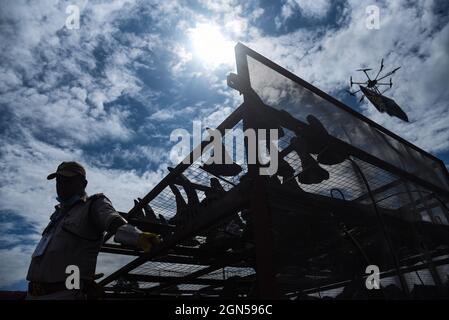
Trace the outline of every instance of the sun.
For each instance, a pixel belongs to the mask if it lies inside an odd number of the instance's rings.
[[[193,48],[194,54],[199,59],[208,67],[215,68],[223,64],[232,64],[234,56],[234,43],[225,37],[221,31],[219,26],[211,23],[197,23],[195,27],[189,30],[188,34]]]

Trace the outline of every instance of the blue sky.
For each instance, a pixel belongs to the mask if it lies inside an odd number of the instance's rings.
[[[104,192],[119,210],[128,211],[135,197],[144,195],[167,171],[172,143],[168,137],[175,128],[191,129],[193,120],[201,120],[205,126],[217,126],[241,101],[241,97],[226,85],[226,75],[235,69],[233,46],[240,41],[405,138],[440,157],[449,165],[449,23],[449,6],[446,0],[406,1],[305,0],[261,1],[208,0],[188,1],[45,1],[2,1],[0,5],[0,108],[1,137],[0,248],[0,289],[22,289],[30,255],[55,203],[54,184],[44,179],[60,162],[73,159],[85,164],[88,172],[88,193]],[[395,85],[389,94],[408,112],[411,123],[407,124],[379,113],[366,103],[360,105],[344,93],[350,73],[356,78],[355,70],[361,66],[377,67],[382,56],[387,67],[403,66],[394,79]],[[80,7],[80,29],[71,31],[65,27],[66,7],[74,3]],[[377,5],[380,10],[380,29],[366,29],[367,5]],[[102,254],[97,271],[109,271],[126,262],[126,258],[120,259]]]

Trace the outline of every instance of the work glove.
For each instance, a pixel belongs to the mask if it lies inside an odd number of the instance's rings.
[[[159,244],[160,243],[160,239],[158,234],[151,233],[147,232],[143,232],[138,236],[137,245],[146,253],[148,253],[155,244]]]

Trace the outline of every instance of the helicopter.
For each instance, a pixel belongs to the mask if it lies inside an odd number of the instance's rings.
[[[388,90],[392,88],[393,83],[391,77],[397,71],[402,67],[398,67],[383,75],[380,75],[384,68],[384,59],[382,59],[380,67],[375,77],[371,78],[368,72],[373,70],[370,68],[357,69],[356,71],[362,72],[366,75],[367,79],[365,82],[354,82],[352,76],[350,76],[350,88],[354,85],[359,85],[359,90],[355,91],[345,90],[352,96],[356,96],[357,92],[362,92],[362,96],[358,102],[362,102],[366,96],[370,102],[374,105],[379,112],[383,113],[385,112],[391,116],[395,116],[404,121],[409,122],[408,118],[405,113],[394,100],[383,95]],[[386,77],[390,77],[389,82],[382,82]],[[384,86],[388,86],[382,92],[380,88]]]

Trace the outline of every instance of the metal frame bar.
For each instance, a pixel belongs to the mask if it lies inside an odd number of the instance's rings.
[[[320,292],[333,289],[340,288],[352,280],[343,280],[337,283],[317,287],[316,286],[312,288],[306,289],[302,292],[309,294],[317,292]],[[427,268],[426,263],[421,263],[423,264],[418,265],[403,267],[401,269],[402,272],[406,274],[411,272],[418,271],[422,270]],[[381,279],[389,277],[395,276],[395,270],[388,270],[390,271],[381,272],[380,275]],[[444,265],[449,264],[449,258],[445,258],[437,261],[435,263],[436,266],[440,266]],[[364,276],[365,279],[368,276]]]
[[[173,235],[165,241],[159,245],[154,247],[151,252],[140,256],[102,280],[100,282],[101,285],[105,285],[118,278],[141,265],[147,261],[151,260],[167,252],[178,244],[184,240],[189,238],[217,222],[219,220],[239,211],[244,206],[247,201],[245,194],[245,189],[249,187],[249,183],[245,184],[241,184],[230,190],[223,198],[218,201],[213,203],[209,206],[200,208],[196,217],[190,221],[187,225],[177,228]]]
[[[146,290],[144,288],[145,291],[154,292],[159,292],[165,289],[171,288],[172,287],[178,284],[191,283],[191,281],[199,280],[197,278],[204,275],[217,270],[221,268],[227,264],[227,262],[223,262],[219,264],[214,264],[210,266],[204,268],[182,277],[173,278],[170,280],[157,286],[150,288]]]
[[[251,193],[251,204],[250,208],[253,222],[254,239],[256,250],[256,266],[258,293],[260,299],[273,299],[278,297],[278,291],[275,278],[273,255],[273,239],[271,223],[271,211],[267,202],[267,194],[265,186],[266,184],[266,179],[264,179],[260,176],[258,176],[255,181],[253,189]]]
[[[212,272],[230,265],[232,265],[232,261],[237,262],[240,260],[238,259],[231,260],[227,259],[221,259],[215,262],[207,267],[194,272],[182,277],[173,277],[165,281],[161,284],[155,287],[150,288],[143,291],[160,292],[167,289],[179,284],[186,284],[186,283],[190,284],[196,282],[205,282],[202,280],[213,280],[211,279],[199,279],[199,277],[203,276]],[[200,284],[215,285],[223,285],[225,280],[220,280],[221,282],[216,282],[212,281],[208,283],[202,283]]]
[[[223,286],[226,282],[226,280],[220,279],[212,279],[193,277],[185,277],[163,276],[146,275],[138,274],[134,274],[130,273],[124,276],[125,280],[144,282],[167,283],[197,284],[202,285]]]
[[[378,194],[386,191],[399,185],[401,185],[402,181],[401,179],[398,179],[382,186],[376,189],[372,190],[372,193],[374,196]],[[370,198],[369,194],[367,193],[364,194],[356,198],[351,200],[351,201],[355,202],[359,202]]]
[[[124,216],[125,219],[132,217],[137,212],[141,210],[159,194],[171,183],[174,181],[175,177],[182,173],[196,160],[206,151],[211,147],[210,141],[203,140],[200,145],[195,148],[189,155],[172,170],[146,195],[126,214]],[[216,129],[222,134],[224,134],[225,130],[233,128],[242,118],[243,108],[243,103],[227,117]],[[104,238],[104,243],[111,238],[112,235],[108,234]]]

